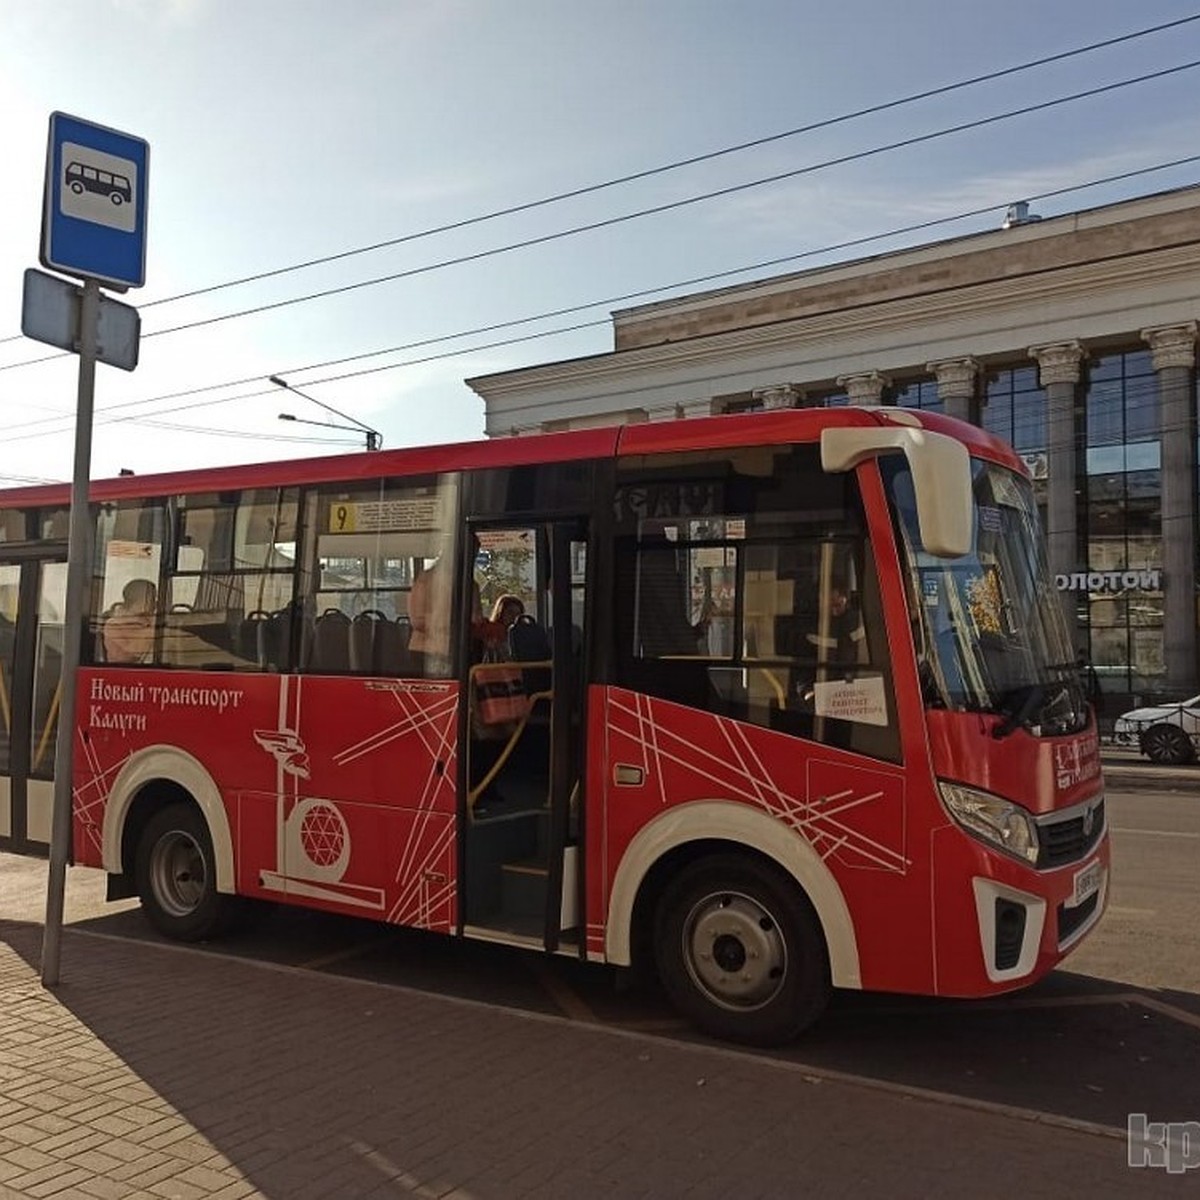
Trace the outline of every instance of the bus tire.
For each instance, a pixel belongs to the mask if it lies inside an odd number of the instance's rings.
[[[219,893],[216,888],[216,865],[211,836],[204,817],[193,804],[175,803],[157,812],[147,823],[138,843],[135,860],[135,874],[138,896],[147,919],[161,933],[174,940],[193,942],[217,936],[230,926],[237,912],[237,898]]]
[[[663,893],[655,916],[655,956],[662,985],[677,1009],[702,1031],[718,1038],[763,1046],[787,1043],[817,1019],[824,1009],[831,993],[828,953],[819,921],[808,899],[791,879],[769,863],[733,854],[703,858],[684,868]]]

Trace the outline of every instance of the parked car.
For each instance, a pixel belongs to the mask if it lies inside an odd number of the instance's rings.
[[[1169,703],[1134,709],[1116,718],[1113,729],[1113,744],[1135,747],[1154,762],[1173,765],[1195,761],[1200,743],[1200,694],[1179,703]]]

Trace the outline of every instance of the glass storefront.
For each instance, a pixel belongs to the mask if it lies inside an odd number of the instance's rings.
[[[1079,515],[1080,549],[1085,558],[1078,567],[1089,576],[1087,589],[1075,592],[1080,626],[1086,633],[1092,662],[1106,691],[1134,694],[1152,692],[1162,686],[1164,673],[1163,628],[1160,415],[1158,381],[1148,349],[1094,356],[1086,366],[1082,394],[1082,427],[1076,429],[1082,446]]]
[[[1149,349],[1141,345],[1086,357],[1076,395],[1073,435],[1076,448],[1077,532],[1075,567],[1058,581],[1074,614],[1079,645],[1094,667],[1101,685],[1118,709],[1127,698],[1155,696],[1165,685],[1160,386]],[[1014,445],[1033,478],[1035,497],[1045,519],[1048,482],[1048,403],[1036,363],[989,371],[980,383],[979,425]],[[934,379],[918,378],[891,385],[884,401],[928,411],[942,411]],[[1200,423],[1200,383],[1196,389],[1196,420]],[[1200,513],[1200,473],[1195,482]]]
[[[1044,519],[1048,478],[1046,396],[1039,384],[1037,367],[1033,364],[990,372],[986,377],[980,423],[983,428],[1012,444],[1022,457],[1033,479],[1034,495]]]
[[[1159,383],[1151,352],[1142,342],[1127,347],[1085,356],[1075,397],[1072,437],[1076,452],[1076,549],[1073,570],[1058,577],[1080,650],[1086,654],[1115,712],[1131,698],[1148,699],[1164,692],[1166,686],[1162,496],[1162,420]],[[1049,471],[1048,399],[1035,362],[1022,362],[1010,367],[990,370],[980,379],[976,416],[981,427],[1010,443],[1023,459],[1033,481],[1033,493],[1045,522]],[[935,377],[924,376],[898,380],[885,388],[882,402],[927,411],[945,411]],[[804,405],[839,406],[849,402],[845,392],[806,391]],[[1196,379],[1191,429],[1177,431],[1195,442],[1200,463],[1200,381]],[[1200,515],[1200,469],[1192,482]],[[1196,585],[1197,619],[1200,623],[1200,585]],[[1200,516],[1191,535],[1200,540]]]

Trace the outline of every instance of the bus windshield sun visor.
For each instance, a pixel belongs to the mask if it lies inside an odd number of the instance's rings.
[[[963,444],[950,437],[920,428],[898,426],[878,428],[833,428],[824,430],[821,436],[821,459],[823,470],[832,473],[848,471],[867,458],[898,452],[905,454],[912,477],[922,542],[926,552],[942,557],[957,558],[969,552],[972,545],[974,503],[969,454]]]

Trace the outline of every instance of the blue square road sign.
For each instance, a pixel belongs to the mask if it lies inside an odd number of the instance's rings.
[[[42,265],[68,275],[96,280],[119,291],[145,284],[146,225],[149,147],[147,141],[56,111],[50,118],[40,260]]]

